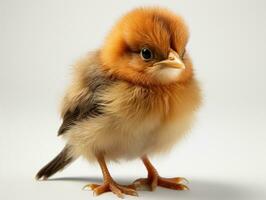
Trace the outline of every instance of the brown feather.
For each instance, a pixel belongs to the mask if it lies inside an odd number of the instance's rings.
[[[70,148],[69,146],[65,146],[65,148],[51,161],[46,165],[37,173],[36,178],[37,179],[46,179],[48,178],[57,172],[63,169],[68,165],[76,159],[72,156],[71,157]]]
[[[104,89],[114,83],[114,81],[112,81],[105,76],[100,68],[95,67],[91,73],[86,73],[86,68],[82,69],[85,71],[76,71],[77,76],[81,78],[77,80],[76,84],[81,86],[78,88],[74,88],[76,94],[67,94],[64,100],[64,108],[62,114],[63,122],[58,131],[58,135],[61,135],[71,128],[76,122],[95,117],[99,116],[103,114],[103,110],[104,102],[100,101],[98,97]],[[93,67],[92,63],[85,63],[85,67]],[[82,79],[85,83],[79,83]],[[97,52],[94,57],[97,58]],[[68,103],[66,102],[71,101]]]

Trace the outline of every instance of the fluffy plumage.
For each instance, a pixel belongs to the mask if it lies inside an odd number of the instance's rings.
[[[102,77],[104,73],[97,60],[97,53],[86,58],[76,66],[76,78],[67,95],[63,104],[62,115],[65,117],[69,111],[73,113],[73,125],[67,131],[63,133],[68,142],[73,148],[74,153],[78,155],[82,155],[92,161],[98,153],[103,153],[106,159],[135,158],[147,154],[168,150],[172,145],[174,141],[185,133],[184,129],[188,130],[194,112],[198,105],[199,98],[197,82],[194,80],[182,85],[176,84],[164,86],[144,87],[116,79],[110,80]],[[97,87],[95,84],[94,79],[103,81]],[[94,109],[95,107],[99,109],[94,116]],[[80,117],[75,118],[77,111]],[[83,85],[82,80],[87,84]]]
[[[58,134],[63,136],[67,142],[68,152],[67,158],[75,158],[82,156],[92,162],[98,160],[103,170],[105,164],[101,164],[106,160],[134,159],[140,157],[146,162],[143,156],[164,152],[168,150],[188,131],[192,124],[195,112],[200,104],[200,89],[193,73],[191,61],[185,49],[188,38],[188,32],[183,20],[168,10],[156,8],[142,8],[133,10],[119,20],[108,35],[104,44],[100,50],[91,53],[80,60],[74,67],[74,77],[63,101],[61,112],[63,122],[59,130]],[[63,167],[55,168],[53,173],[49,164],[38,173],[37,178],[47,177]],[[144,47],[149,49],[152,53],[152,59],[144,60],[140,53]],[[108,181],[109,186],[104,185],[119,196],[118,192],[112,190]],[[122,189],[116,185],[120,192],[130,194]],[[182,64],[183,68],[177,66],[178,62]],[[96,194],[101,194],[95,187]],[[175,65],[172,69],[172,63],[176,61]],[[107,181],[111,178],[103,176]],[[174,57],[169,56],[171,52]]]

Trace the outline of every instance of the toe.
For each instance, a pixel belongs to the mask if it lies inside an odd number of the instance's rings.
[[[131,186],[119,186],[119,189],[125,194],[134,196],[138,196],[138,194],[135,189],[131,188]]]
[[[175,190],[189,190],[189,189],[186,185],[178,183],[170,182],[172,181],[167,181],[160,179],[159,178],[158,184],[159,186]]]
[[[93,189],[93,193],[96,197],[97,196],[103,193],[110,191],[109,186],[108,188],[108,184],[104,184],[102,185],[101,185]]]
[[[188,184],[189,182],[186,178],[180,177],[170,178],[166,178],[160,177],[161,180],[167,181],[175,183]]]
[[[109,186],[111,191],[115,194],[120,198],[124,198],[124,196],[122,192],[119,188],[120,187],[118,187],[114,184],[110,184]]]

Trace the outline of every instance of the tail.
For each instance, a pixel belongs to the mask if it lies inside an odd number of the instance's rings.
[[[51,176],[57,172],[64,169],[64,168],[75,160],[77,158],[70,154],[70,146],[66,145],[62,151],[51,161],[46,165],[37,173],[36,178],[37,180],[42,179],[44,180]]]

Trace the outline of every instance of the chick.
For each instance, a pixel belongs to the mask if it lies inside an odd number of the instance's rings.
[[[186,45],[188,41],[188,31],[183,19],[166,9],[146,7],[135,9],[124,16],[118,21],[111,31],[100,49],[84,57],[75,65],[73,81],[67,91],[62,104],[61,114],[63,121],[58,134],[66,139],[66,146],[54,159],[40,170],[36,176],[37,179],[46,179],[72,162],[80,156],[84,157],[90,162],[98,162],[101,168],[103,176],[103,184],[90,184],[86,186],[92,189],[96,195],[111,191],[119,197],[123,197],[124,194],[137,195],[136,189],[144,186],[153,190],[158,186],[178,190],[189,189],[184,184],[185,178],[162,178],[149,160],[148,156],[168,151],[191,127],[195,113],[200,104],[201,98],[199,86],[193,74],[192,63],[186,51]],[[128,186],[117,184],[109,173],[106,162],[125,159],[130,160],[140,157],[147,169],[148,174],[147,178],[138,179]]]

